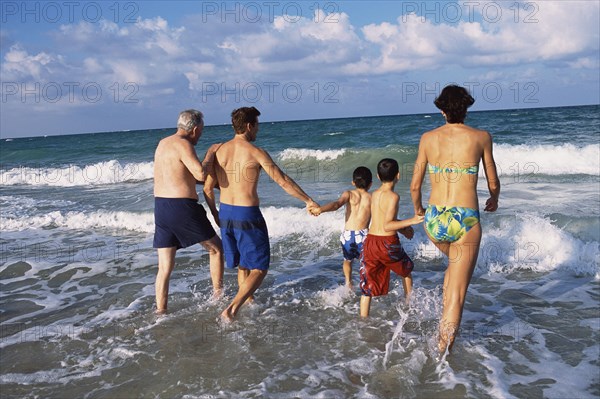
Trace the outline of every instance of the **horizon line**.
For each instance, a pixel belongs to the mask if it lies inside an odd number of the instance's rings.
[[[259,122],[265,124],[296,122],[317,121],[346,119],[369,118],[375,118],[426,115],[439,113],[438,109],[433,112],[422,112],[406,114],[390,114],[374,115],[352,116],[325,118],[292,119],[288,120],[268,120]],[[99,134],[123,132],[137,132],[147,130],[153,130],[176,129],[176,126],[163,127],[139,129],[130,129],[107,131],[102,131],[75,133],[51,134],[43,134],[31,136],[5,137],[0,137],[0,140],[15,139],[21,139],[41,137],[69,136],[76,135]],[[593,104],[566,105],[533,107],[514,108],[494,109],[488,109],[472,111],[467,111],[470,113],[489,112],[542,109],[557,108],[583,107],[588,106],[600,106],[600,102]],[[206,125],[204,127],[220,127],[231,124],[227,121],[226,123]]]

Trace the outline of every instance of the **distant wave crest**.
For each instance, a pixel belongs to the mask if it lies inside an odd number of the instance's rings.
[[[283,161],[296,160],[300,160],[315,159],[320,161],[323,160],[334,160],[342,156],[346,153],[347,149],[339,149],[319,150],[299,148],[289,148],[279,153],[279,159]]]
[[[120,211],[100,211],[90,212],[66,212],[54,211],[43,215],[12,218],[1,218],[0,225],[3,231],[19,231],[29,229],[36,229],[61,228],[87,230],[100,229],[104,228],[111,229],[124,229],[134,231],[149,233],[154,231],[154,217],[152,213],[145,213],[141,214],[137,213]]]
[[[5,186],[22,185],[45,186],[55,186],[64,187],[79,186],[102,185],[146,180],[153,178],[153,162],[131,163],[122,164],[118,161],[114,160],[110,160],[80,167],[75,165],[69,165],[62,167],[55,168],[47,167],[19,167],[6,170],[0,170],[0,185]]]
[[[590,145],[579,147],[571,144],[555,145],[515,145],[499,144],[494,147],[494,156],[501,175],[571,175],[575,174],[600,175],[600,145]]]

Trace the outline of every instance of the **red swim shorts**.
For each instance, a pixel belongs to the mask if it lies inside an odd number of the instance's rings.
[[[412,261],[401,246],[399,239],[397,235],[385,236],[378,236],[369,234],[366,238],[363,247],[360,270],[360,287],[363,295],[370,296],[378,296],[385,295],[389,292],[390,270],[403,277],[409,276],[414,266]]]

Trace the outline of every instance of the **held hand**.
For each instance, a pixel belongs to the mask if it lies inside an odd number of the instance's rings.
[[[411,225],[402,229],[398,230],[402,235],[408,239],[412,239],[414,235],[414,230]]]
[[[418,214],[412,217],[411,221],[413,225],[422,223],[424,220],[424,215],[418,215]]]
[[[415,215],[424,216],[425,214],[425,209],[420,205],[419,207],[415,209]]]
[[[308,210],[311,215],[316,216],[320,216],[320,215],[322,212],[320,207],[313,207]]]
[[[317,203],[312,200],[309,200],[306,204],[308,213],[314,216],[319,216],[320,212],[320,207]]]
[[[206,172],[203,164],[203,169],[202,171],[201,178],[200,180],[196,180],[196,184],[200,185],[204,185],[205,184],[206,176]]]
[[[497,210],[498,206],[498,199],[491,197],[486,201],[486,207],[485,205],[484,211],[493,212]]]

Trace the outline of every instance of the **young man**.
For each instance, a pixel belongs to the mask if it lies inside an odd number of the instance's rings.
[[[345,204],[346,208],[344,232],[341,234],[340,238],[344,260],[343,263],[343,270],[345,278],[345,284],[348,289],[353,289],[351,274],[352,270],[352,260],[359,259],[362,252],[363,242],[367,235],[369,223],[371,215],[371,196],[368,192],[372,184],[372,173],[367,167],[361,166],[354,170],[352,185],[356,188],[344,192],[337,200],[315,209],[313,213],[316,217],[324,212],[336,211]]]
[[[423,216],[416,215],[409,219],[403,220],[397,220],[399,197],[394,191],[395,185],[399,179],[399,166],[395,160],[386,158],[379,162],[377,168],[377,174],[382,186],[374,191],[371,197],[371,222],[368,234],[363,246],[363,253],[361,258],[360,279],[360,285],[362,293],[360,304],[360,316],[365,317],[369,316],[371,296],[387,295],[389,290],[390,274],[390,269],[402,277],[405,295],[407,298],[412,289],[412,281],[411,272],[413,268],[413,263],[401,246],[397,233],[398,229],[408,238],[412,238],[413,232],[411,225],[423,222]]]
[[[252,299],[252,295],[262,282],[268,271],[270,259],[270,248],[267,227],[259,208],[259,199],[257,187],[260,174],[262,169],[290,195],[304,202],[310,210],[318,206],[300,187],[277,166],[266,151],[254,145],[259,128],[258,117],[261,113],[254,107],[243,107],[232,111],[232,122],[235,133],[234,138],[220,146],[215,153],[213,166],[208,173],[204,189],[205,197],[213,215],[220,225],[225,257],[229,268],[238,267],[238,279],[239,289],[231,304],[220,314],[224,320],[231,321],[245,302]],[[214,190],[216,183],[220,188],[220,211],[216,209]]]
[[[199,160],[194,149],[201,135],[204,126],[202,113],[196,110],[187,110],[180,113],[178,120],[176,133],[161,140],[156,148],[154,162],[155,232],[153,246],[157,249],[159,262],[155,288],[157,313],[165,313],[167,308],[169,281],[174,266],[176,250],[199,243],[208,251],[210,260],[210,272],[215,296],[219,296],[221,292],[223,271],[223,262],[221,241],[208,220],[203,206],[198,203],[198,195],[196,191],[196,182],[204,180],[204,166]],[[211,154],[207,154],[207,159],[211,158]]]

